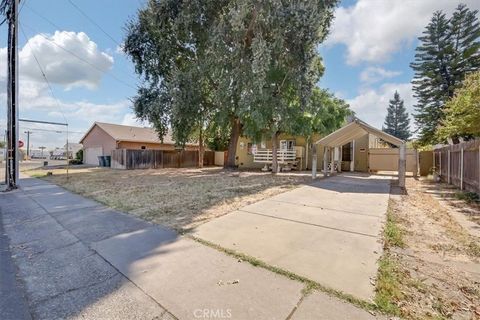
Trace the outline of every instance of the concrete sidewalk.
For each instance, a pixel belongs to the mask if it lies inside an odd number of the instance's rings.
[[[212,318],[247,319],[311,319],[312,315],[319,319],[373,319],[369,313],[319,292],[302,299],[303,284],[234,258],[190,239],[179,236],[171,230],[150,224],[131,216],[105,207],[95,202],[69,192],[57,186],[35,179],[22,179],[22,190],[0,195],[1,212],[6,234],[9,239],[14,261],[18,269],[18,276],[24,284],[28,311],[34,319],[185,319]]]
[[[382,252],[382,227],[387,209],[390,190],[390,177],[364,175],[360,174],[344,174],[319,180],[311,185],[298,188],[252,204],[200,226],[195,230],[195,236],[229,249],[255,257],[267,263],[295,273],[337,290],[350,294],[367,301],[374,297],[374,280],[377,274],[377,261]]]

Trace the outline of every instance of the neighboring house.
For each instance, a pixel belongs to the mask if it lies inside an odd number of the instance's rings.
[[[76,153],[83,148],[82,144],[78,143],[73,143],[69,142],[68,145],[69,154],[69,158],[75,158]],[[67,149],[67,145],[65,144],[63,147],[64,151],[65,150]]]
[[[370,165],[369,157],[370,151],[389,148],[389,146],[376,136],[367,132],[365,135],[355,139],[355,142],[350,142],[342,146],[340,155],[339,150],[335,151],[334,159],[337,163],[341,161],[341,170],[346,171],[353,167],[355,171],[364,172],[370,172]],[[311,169],[312,163],[312,143],[320,139],[321,135],[315,135],[307,144],[306,137],[281,134],[278,139],[278,158],[284,155],[287,160],[282,165],[292,169],[303,170]],[[271,152],[272,146],[271,139],[266,139],[255,143],[251,139],[244,137],[240,137],[237,147],[236,154],[236,163],[239,168],[262,168],[271,164]],[[323,155],[323,147],[317,147],[317,169],[321,171]],[[354,163],[352,167],[352,160]]]
[[[95,122],[80,141],[84,149],[84,163],[94,165],[98,165],[98,156],[110,156],[112,151],[116,149],[145,149],[168,150],[173,150],[177,149],[169,131],[163,139],[163,143],[159,138],[157,133],[154,129],[146,127],[137,127],[114,124]],[[198,150],[198,144],[187,144],[185,150]]]

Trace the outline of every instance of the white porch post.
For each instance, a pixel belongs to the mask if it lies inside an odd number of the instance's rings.
[[[351,157],[350,170],[352,173],[355,169],[355,141],[354,139],[351,143]]]
[[[335,151],[336,147],[332,147],[334,148],[331,148],[330,153],[330,165],[331,165],[330,169],[330,173],[334,174],[333,173],[335,172],[334,168],[335,160]]]
[[[325,177],[327,177],[328,173],[327,174],[328,166],[328,147],[326,146],[324,146],[323,162],[324,176]]]
[[[316,148],[317,144],[315,143],[313,143],[312,146],[312,179],[315,179],[317,174],[317,152]],[[308,157],[307,159],[307,164],[308,162]],[[308,146],[307,147],[308,149]]]
[[[398,176],[399,186],[403,188],[405,187],[405,182],[406,162],[406,147],[405,143],[402,143],[399,147],[399,155],[398,172]]]
[[[342,172],[342,159],[343,161],[342,156],[343,146],[340,146],[339,149],[339,159],[338,163],[339,161],[338,171],[341,172]]]

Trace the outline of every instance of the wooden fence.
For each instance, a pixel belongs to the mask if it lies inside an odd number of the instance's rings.
[[[112,150],[111,159],[111,167],[115,169],[146,169],[169,168],[173,168],[198,167],[198,151],[159,150],[150,149],[144,150],[122,149]],[[215,155],[213,151],[205,151],[203,162],[205,166],[209,166],[214,165],[214,159]]]
[[[476,140],[434,149],[434,166],[439,173],[442,181],[452,184],[460,188],[460,189],[480,193],[480,139]]]

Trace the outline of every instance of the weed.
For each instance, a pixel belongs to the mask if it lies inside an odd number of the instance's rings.
[[[471,203],[480,203],[480,197],[477,193],[473,192],[457,192],[456,191],[455,196],[456,199],[465,201],[470,204]]]
[[[398,247],[403,248],[405,247],[405,243],[403,237],[403,230],[399,226],[397,219],[393,211],[392,206],[392,202],[390,202],[387,213],[387,219],[386,224],[384,229],[385,239],[385,246],[386,248],[394,246]]]
[[[376,291],[375,302],[378,308],[384,312],[395,315],[400,315],[400,310],[395,302],[402,300],[403,295],[400,289],[400,281],[403,276],[399,270],[398,263],[389,253],[386,253],[379,261],[379,267],[376,285]]]

